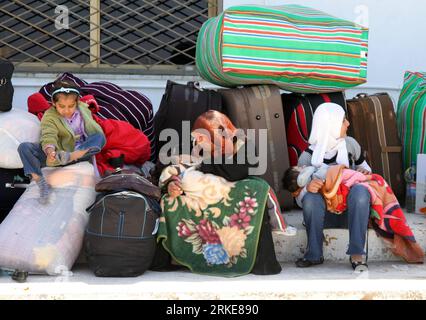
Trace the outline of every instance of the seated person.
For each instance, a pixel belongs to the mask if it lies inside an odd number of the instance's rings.
[[[185,199],[187,195],[195,196],[200,200],[198,206],[201,211],[212,203],[216,203],[229,194],[226,190],[230,190],[234,185],[249,177],[249,170],[253,165],[248,162],[248,152],[254,150],[254,146],[248,146],[251,142],[236,135],[237,130],[228,117],[217,111],[210,110],[199,116],[194,123],[191,134],[195,145],[191,156],[201,156],[201,161],[197,165],[196,170],[174,165],[164,169],[162,177],[166,179],[159,183],[168,191],[168,200],[178,197]],[[251,268],[251,273],[264,275],[269,274],[275,274],[281,272],[281,267],[276,258],[269,219],[267,206],[259,212],[261,215],[259,237],[257,244],[256,256],[252,258],[256,261]],[[213,195],[203,196],[205,190],[197,189],[198,182],[205,176],[213,177],[216,184],[213,189],[209,182],[209,190],[215,190]],[[234,216],[239,219],[251,219],[243,214],[239,217],[232,209],[229,213],[229,217]],[[196,178],[196,183],[186,183],[187,174]],[[242,226],[246,226],[249,221],[241,220],[234,220]],[[199,219],[202,213],[198,212],[194,215]],[[167,220],[168,211],[163,211]],[[183,201],[187,204],[193,201]]]
[[[423,263],[424,255],[423,250],[416,242],[413,234],[405,219],[404,214],[391,188],[381,176],[376,174],[365,174],[351,169],[347,169],[344,165],[335,165],[331,166],[322,166],[319,171],[314,167],[290,167],[285,173],[283,180],[283,186],[296,197],[313,176],[317,179],[323,180],[323,185],[318,191],[322,196],[324,200],[326,210],[331,213],[337,214],[341,214],[348,209],[348,201],[350,190],[354,187],[362,186],[367,190],[370,196],[370,205],[371,211],[375,213],[370,217],[373,227],[378,230],[378,235],[383,235],[385,240],[391,242],[391,249],[395,255],[401,256],[405,260],[410,263]],[[363,271],[367,270],[367,263],[358,263],[352,262],[355,271]]]

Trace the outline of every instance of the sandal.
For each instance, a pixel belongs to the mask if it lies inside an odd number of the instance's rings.
[[[366,271],[368,271],[368,266],[366,262],[360,261],[352,261],[352,257],[350,257],[350,262],[352,267],[355,272],[360,273]]]

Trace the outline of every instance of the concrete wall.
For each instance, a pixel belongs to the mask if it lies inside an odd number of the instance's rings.
[[[424,34],[426,27],[424,21],[426,14],[426,1],[410,0],[401,1],[397,0],[292,0],[285,1],[277,0],[224,0],[223,4],[225,9],[232,5],[247,4],[278,5],[288,3],[301,4],[319,9],[339,17],[365,25],[370,28],[369,45],[368,82],[363,85],[347,91],[346,96],[349,98],[360,92],[372,93],[377,92],[389,92],[396,103],[403,80],[405,70],[420,71],[426,71],[426,42]],[[97,75],[78,75],[89,82],[103,80],[114,82],[125,88],[139,90],[148,96],[153,102],[154,110],[157,110],[167,79],[183,82],[193,80],[201,80],[196,77],[160,76]],[[29,94],[38,90],[40,85],[54,79],[56,74],[18,74],[14,75],[15,94],[14,103],[15,108],[26,108],[26,100]],[[210,88],[214,86],[205,82],[201,84]]]

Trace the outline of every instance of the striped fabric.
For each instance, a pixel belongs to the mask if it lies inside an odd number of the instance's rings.
[[[231,7],[220,15],[205,22],[200,30],[197,41],[196,61],[198,70],[203,78],[218,85],[229,87],[248,84],[275,84],[288,91],[310,93],[340,91],[364,83],[367,75],[368,30],[351,22],[336,18],[322,12],[299,5],[287,5],[277,7],[255,6],[239,6]]]
[[[130,90],[125,90],[114,84],[109,82],[98,82],[88,83],[70,73],[64,73],[56,79],[59,80],[66,80],[75,83],[80,89],[81,95],[93,95],[95,98],[100,108],[97,114],[101,119],[112,119],[125,121],[129,123],[137,129],[141,130],[149,139],[151,147],[151,161],[155,160],[156,145],[153,124],[153,110],[151,102],[149,98],[139,92]],[[45,85],[40,89],[40,93],[49,101],[51,100],[51,90],[53,86],[53,82]]]
[[[404,170],[408,168],[413,163],[415,164],[417,160],[417,154],[426,152],[426,73],[414,72],[406,71],[404,78],[404,84],[398,101],[397,116],[398,129],[403,147],[403,160]]]

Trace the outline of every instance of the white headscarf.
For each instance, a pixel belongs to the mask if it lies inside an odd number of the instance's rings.
[[[333,103],[323,103],[315,111],[313,118],[312,130],[309,139],[310,148],[313,150],[312,159],[312,165],[319,167],[323,164],[324,157],[331,158],[337,153],[337,158],[336,160],[337,164],[342,164],[349,167],[349,162],[345,139],[340,137],[341,130],[345,116],[345,111],[340,105]]]

